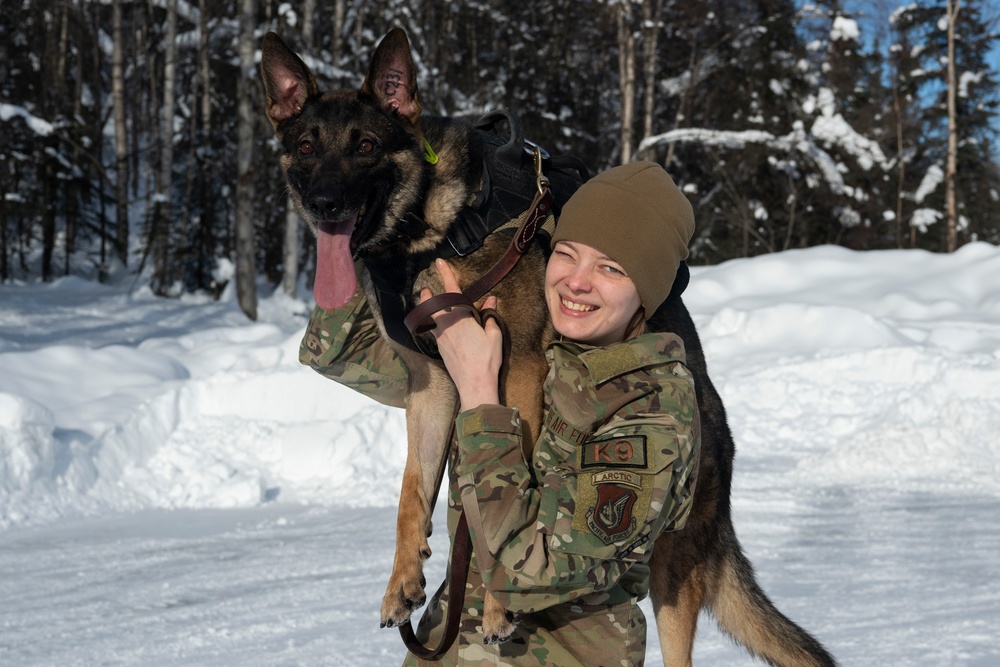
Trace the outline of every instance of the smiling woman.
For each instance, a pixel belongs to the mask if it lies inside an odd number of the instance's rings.
[[[688,257],[687,243],[694,231],[694,218],[691,205],[664,170],[652,162],[636,162],[607,171],[588,182],[566,204],[552,239],[553,254],[548,264],[545,285],[547,303],[556,331],[572,340],[598,346],[619,342],[642,332],[645,318],[653,314],[669,293],[681,261]]]
[[[691,510],[701,436],[695,392],[682,341],[674,333],[644,333],[645,316],[666,300],[695,225],[691,205],[663,169],[652,162],[638,162],[609,170],[583,185],[563,207],[543,285],[554,329],[564,337],[546,350],[549,372],[544,384],[545,428],[535,441],[526,440],[518,407],[499,405],[498,376],[502,358],[501,330],[489,319],[483,326],[464,309],[434,314],[437,348],[458,391],[462,410],[456,419],[457,455],[452,464],[453,522],[460,515],[467,519],[473,551],[468,580],[488,590],[518,622],[498,645],[485,649],[478,640],[479,609],[460,622],[458,647],[444,657],[443,664],[552,665],[570,667],[597,664],[642,665],[647,623],[637,603],[649,594],[652,545],[662,533],[683,529]],[[439,593],[417,632],[428,637],[442,631],[448,599]],[[446,292],[461,291],[450,266],[438,259],[438,270]],[[429,664],[411,655],[405,665]],[[494,308],[496,300],[489,296],[483,308]]]
[[[618,263],[606,255],[590,246],[569,241],[559,241],[555,246],[546,270],[545,289],[547,303],[555,330],[567,338],[600,346],[622,341],[641,307],[639,294],[634,283]]]

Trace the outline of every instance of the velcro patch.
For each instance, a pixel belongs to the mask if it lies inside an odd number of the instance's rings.
[[[629,344],[622,344],[585,352],[580,357],[590,372],[595,385],[599,385],[614,377],[638,368],[642,365],[642,359]]]
[[[642,435],[629,436],[618,437],[586,442],[581,446],[581,468],[598,467],[639,468],[647,468],[646,436]]]

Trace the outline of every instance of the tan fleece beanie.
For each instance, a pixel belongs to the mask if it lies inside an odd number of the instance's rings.
[[[613,168],[598,175],[581,186],[564,206],[551,241],[552,247],[560,240],[582,243],[601,251],[619,263],[637,287],[646,317],[650,317],[668,296],[680,262],[688,257],[688,245],[695,228],[692,206],[667,173],[656,162],[640,161]]]

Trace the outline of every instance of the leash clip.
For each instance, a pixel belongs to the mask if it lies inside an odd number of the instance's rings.
[[[549,157],[547,152],[537,144],[525,139],[525,148],[527,151],[530,146],[533,157],[536,177],[536,185],[539,195],[544,195],[545,191],[549,188],[549,181],[543,172],[542,166],[543,160]]]

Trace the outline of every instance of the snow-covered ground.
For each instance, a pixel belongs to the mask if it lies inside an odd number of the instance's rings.
[[[396,631],[378,629],[378,604],[391,563],[396,495],[406,452],[402,412],[381,407],[297,366],[297,347],[309,306],[278,294],[262,301],[258,323],[246,322],[228,293],[220,302],[191,297],[174,301],[68,278],[54,284],[0,285],[0,665],[397,665],[404,652]],[[726,403],[738,446],[733,496],[736,528],[765,588],[782,610],[818,636],[844,665],[1000,665],[1000,248],[973,243],[952,256],[906,251],[857,253],[825,246],[696,269],[685,299],[701,330],[711,373]],[[754,661],[718,633],[707,616],[700,624],[695,665],[752,665]],[[437,531],[427,575],[432,583],[441,579],[447,538]],[[656,635],[650,632],[649,665],[659,662]]]

